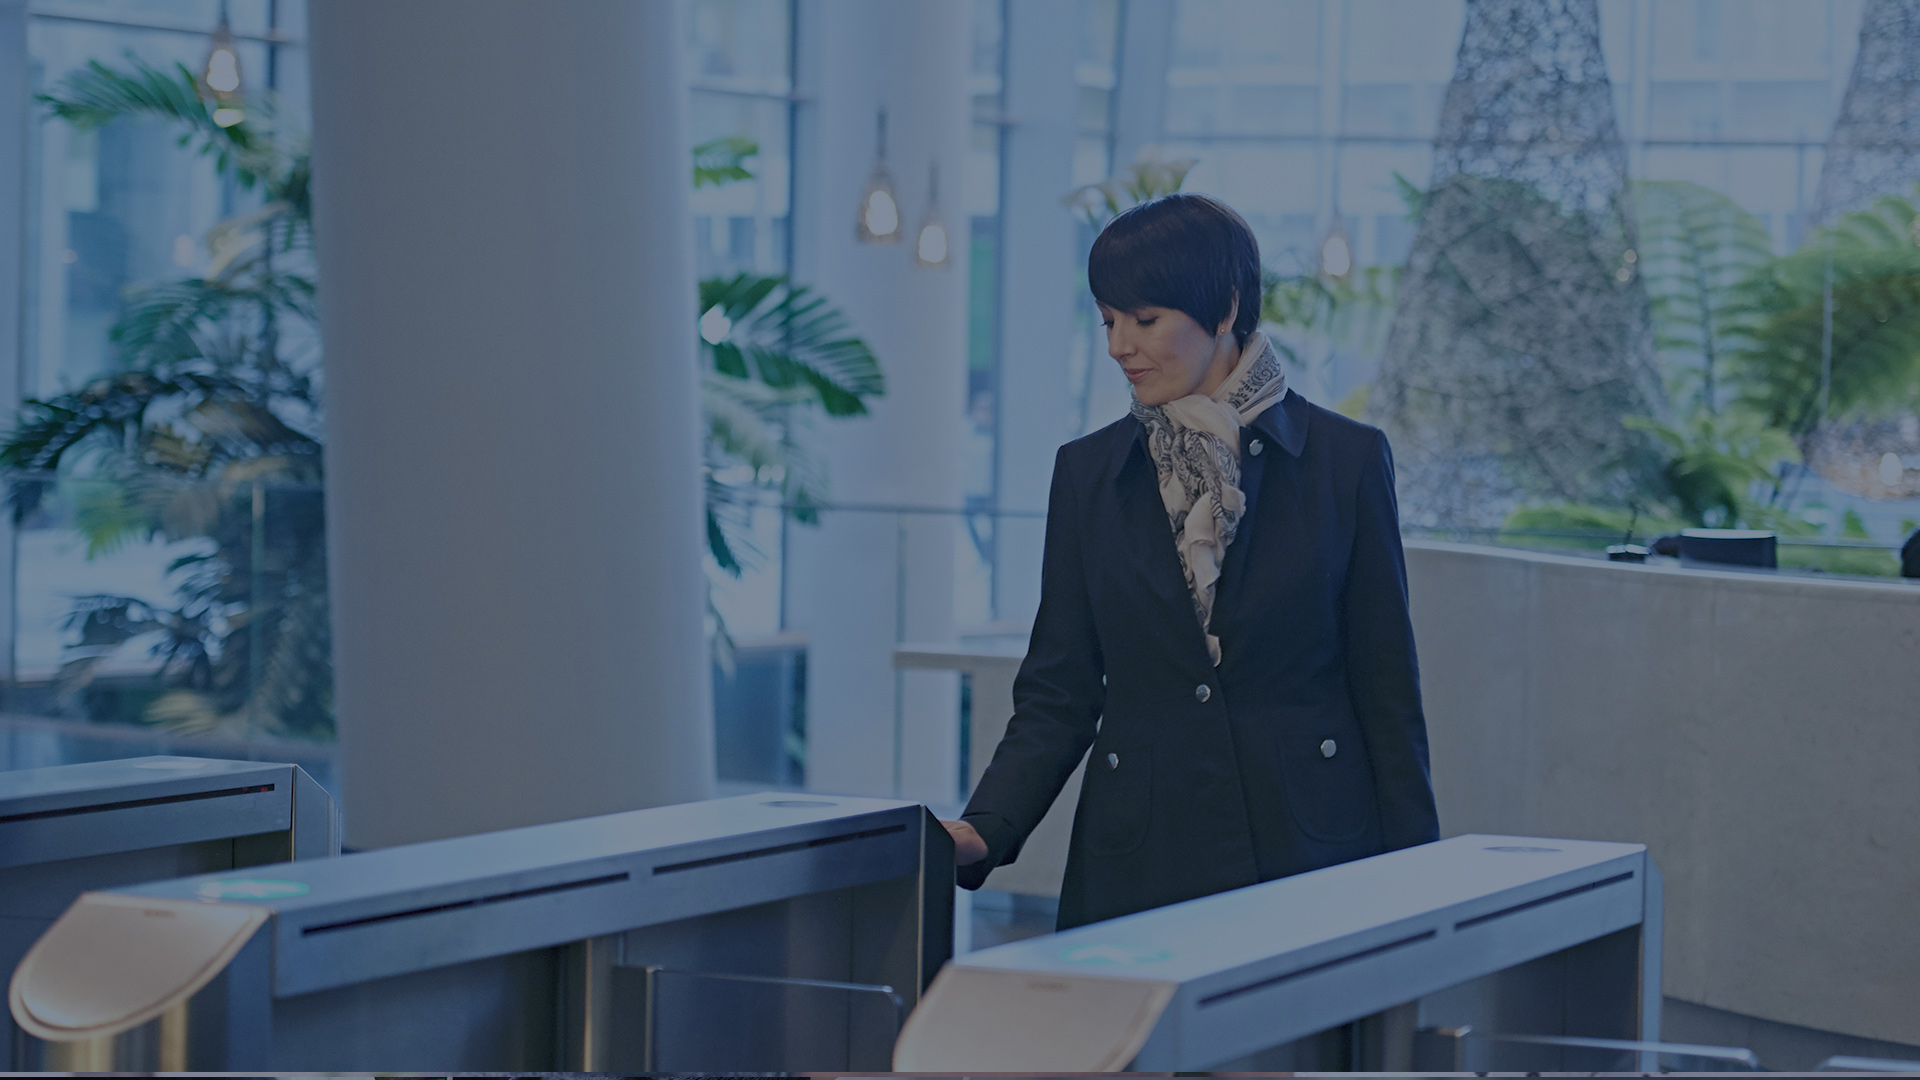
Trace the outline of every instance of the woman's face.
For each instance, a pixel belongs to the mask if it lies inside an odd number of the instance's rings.
[[[1110,354],[1132,384],[1136,398],[1144,405],[1159,406],[1188,395],[1210,393],[1225,382],[1239,356],[1232,334],[1217,334],[1178,309],[1150,306],[1124,312],[1101,305],[1100,309],[1107,334]],[[1230,312],[1226,324],[1230,326],[1234,315]]]

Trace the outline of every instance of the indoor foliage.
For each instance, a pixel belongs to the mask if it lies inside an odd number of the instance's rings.
[[[134,540],[206,541],[168,567],[175,596],[165,605],[108,593],[76,597],[65,627],[75,635],[58,678],[59,700],[96,718],[146,721],[179,730],[328,737],[333,733],[330,633],[322,498],[323,466],[308,147],[300,135],[277,123],[270,96],[253,97],[240,123],[217,125],[187,68],[159,69],[128,56],[124,70],[93,62],[40,98],[52,114],[79,128],[141,121],[165,123],[259,205],[216,225],[205,237],[209,263],[201,276],[135,287],[127,292],[111,332],[119,369],[68,393],[26,402],[0,450],[0,464],[15,473],[9,496],[16,522],[27,520],[56,492],[68,502],[91,558]],[[776,276],[744,275],[700,282],[708,546],[718,566],[737,574],[746,549],[737,532],[746,504],[769,491],[807,521],[824,494],[822,472],[803,450],[807,415],[855,416],[883,387],[876,359],[825,300]],[[95,677],[105,659],[134,641],[149,642],[158,667],[152,687],[123,701],[101,692]],[[695,184],[742,180],[755,145],[724,137],[694,148]]]
[[[59,696],[72,704],[86,695],[103,660],[133,638],[152,639],[160,686],[130,706],[100,693],[87,711],[108,719],[143,719],[187,730],[325,736],[332,730],[328,600],[320,485],[322,468],[311,242],[310,159],[305,142],[276,124],[271,99],[255,98],[238,124],[216,125],[188,69],[161,70],[131,58],[122,72],[93,61],[40,99],[53,114],[79,128],[142,120],[165,122],[241,190],[258,194],[258,206],[218,224],[205,238],[210,260],[204,275],[129,289],[110,333],[120,369],[68,393],[26,403],[0,454],[0,465],[28,473],[10,491],[16,520],[31,513],[59,482],[92,555],[134,540],[203,538],[208,544],[170,564],[175,593],[169,605],[106,594],[77,597],[66,625],[79,636],[59,674]]]

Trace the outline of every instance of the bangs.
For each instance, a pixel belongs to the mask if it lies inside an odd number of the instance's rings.
[[[1227,206],[1202,194],[1176,193],[1132,207],[1109,222],[1094,243],[1088,262],[1088,285],[1097,302],[1110,309],[1130,312],[1149,306],[1181,310],[1211,333],[1226,319],[1237,297],[1241,303],[1232,328],[1241,341],[1258,325],[1260,301],[1260,268],[1257,243],[1244,220]]]

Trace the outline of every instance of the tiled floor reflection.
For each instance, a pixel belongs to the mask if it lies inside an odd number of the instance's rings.
[[[1035,897],[983,889],[974,894],[972,901],[972,949],[977,950],[1053,932],[1057,913],[1057,902],[1051,898]]]

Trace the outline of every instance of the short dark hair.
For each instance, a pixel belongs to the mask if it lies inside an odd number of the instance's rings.
[[[1261,304],[1261,266],[1256,238],[1242,217],[1223,203],[1204,195],[1180,192],[1162,196],[1131,207],[1113,218],[1095,239],[1088,261],[1088,282],[1097,302],[1114,310],[1131,311],[1147,306],[1171,308],[1185,313],[1212,333],[1226,317],[1238,297],[1239,307],[1232,330],[1242,345],[1258,324]]]

